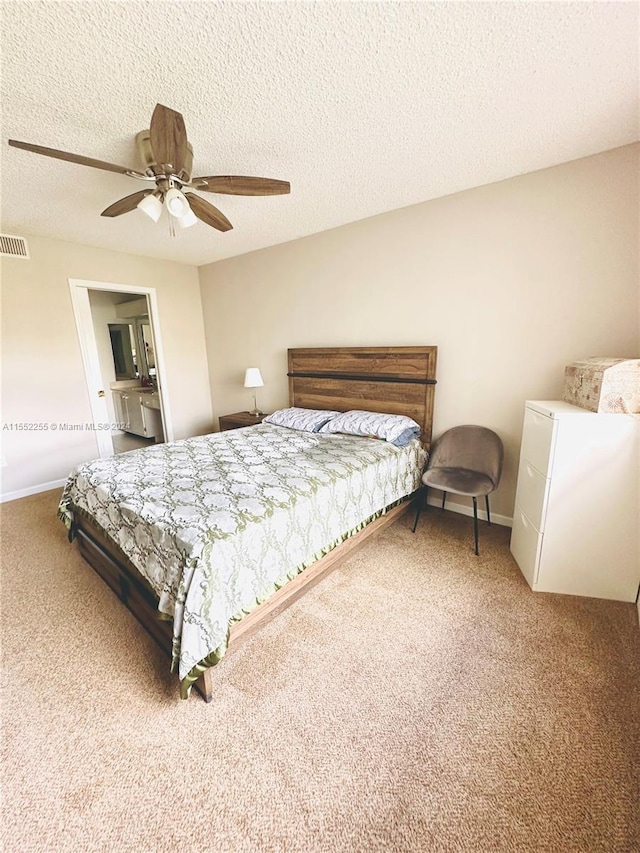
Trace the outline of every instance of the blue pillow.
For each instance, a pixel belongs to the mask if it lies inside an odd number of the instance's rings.
[[[314,410],[295,407],[291,407],[285,409],[279,410],[263,419],[263,423],[269,423],[275,425],[308,432],[317,432],[332,418],[340,413],[334,411]]]
[[[397,446],[405,446],[420,436],[420,427],[418,423],[407,416],[353,410],[339,415],[326,422],[320,429],[320,433],[339,433],[364,436],[370,436],[382,439]]]

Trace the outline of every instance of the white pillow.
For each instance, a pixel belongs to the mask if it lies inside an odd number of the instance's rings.
[[[263,419],[263,423],[269,423],[275,425],[303,431],[314,432],[318,432],[322,426],[339,413],[335,411],[314,410],[295,407],[291,407],[285,409],[279,410]]]
[[[384,440],[397,446],[405,446],[412,440],[419,437],[421,430],[417,422],[406,416],[353,410],[339,415],[326,422],[320,429],[320,433],[339,433],[364,436],[372,436]]]

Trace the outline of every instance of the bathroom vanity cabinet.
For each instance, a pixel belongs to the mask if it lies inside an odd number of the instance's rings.
[[[162,425],[159,396],[155,391],[142,391],[134,389],[111,390],[114,406],[116,422],[127,425],[122,427],[124,431],[147,438],[159,438],[162,434]]]

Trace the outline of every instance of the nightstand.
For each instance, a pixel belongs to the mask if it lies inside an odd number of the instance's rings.
[[[229,430],[253,425],[261,423],[268,413],[263,413],[256,417],[249,412],[245,411],[219,417],[219,427],[220,431]]]

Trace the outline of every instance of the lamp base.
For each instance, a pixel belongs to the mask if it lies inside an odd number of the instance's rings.
[[[257,418],[262,416],[265,414],[259,410],[257,406],[257,401],[255,391],[253,397],[254,408],[247,413]]]

